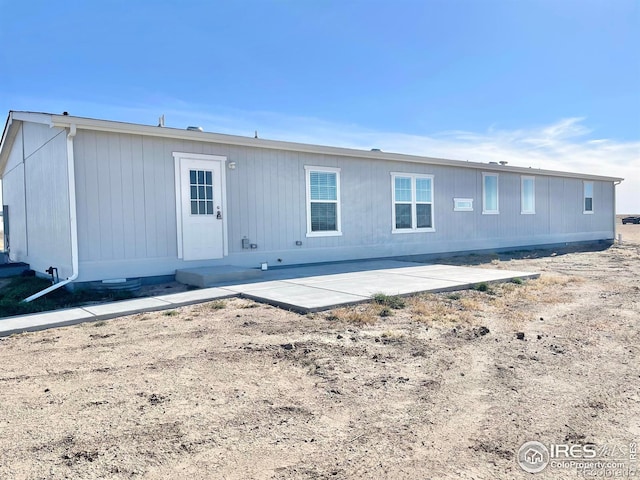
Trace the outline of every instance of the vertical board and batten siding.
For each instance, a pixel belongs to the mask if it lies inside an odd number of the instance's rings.
[[[23,126],[20,126],[8,158],[7,163],[2,181],[2,194],[3,204],[9,206],[10,255],[10,260],[16,262],[25,261],[28,254],[27,241],[26,208],[23,153],[22,130]]]
[[[176,251],[175,202],[173,164],[163,158],[168,154],[171,160],[172,148],[161,141],[137,136],[79,131],[75,140],[77,205],[79,226],[79,261],[105,261],[126,259],[159,258],[173,256]]]
[[[613,183],[594,181],[594,215],[583,215],[582,180],[529,174],[535,177],[535,214],[521,215],[521,175],[505,169],[499,171],[499,215],[482,215],[482,169],[369,159],[141,136],[79,130],[75,138],[80,258],[80,281],[110,278],[173,274],[177,268],[205,265],[231,264],[257,267],[262,262],[284,265],[363,258],[410,255],[613,238]],[[178,259],[173,151],[224,156],[237,167],[226,170],[227,210],[222,214],[227,216],[228,257],[216,260],[186,262]],[[392,201],[391,172],[433,175],[434,208],[433,213],[435,233],[392,233]],[[342,236],[307,237],[305,165],[340,168],[341,212]],[[472,212],[454,212],[453,197],[474,198]],[[242,249],[241,242],[245,236],[258,249]]]
[[[33,123],[25,122],[21,127],[14,142],[7,167],[3,179],[3,202],[9,206],[10,236],[10,260],[27,262],[33,270],[42,272],[50,266],[56,267],[61,278],[72,275],[67,162],[66,130]]]

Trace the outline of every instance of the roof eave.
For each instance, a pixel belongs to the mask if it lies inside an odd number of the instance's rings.
[[[4,127],[1,139],[0,140],[0,178],[2,178],[4,174],[4,170],[8,161],[9,153],[11,149],[15,135],[14,131],[18,129],[14,126],[13,111],[9,111]]]
[[[213,143],[319,154],[394,161],[399,161],[465,168],[481,169],[487,171],[566,177],[590,180],[621,182],[623,178],[539,169],[528,167],[507,166],[482,163],[394,153],[362,150],[350,148],[326,146],[264,139],[217,133],[184,130],[175,128],[154,126],[62,115],[26,112],[10,112],[15,120],[31,121],[46,124],[52,127],[68,128],[73,125],[80,129],[139,135],[143,135]],[[0,162],[0,173],[3,167]],[[3,134],[3,148],[5,139]]]
[[[437,158],[386,152],[360,150],[351,148],[326,146],[274,140],[259,139],[234,135],[185,130],[168,127],[161,127],[78,117],[74,117],[63,115],[51,115],[52,126],[65,127],[75,124],[78,129],[86,129],[119,133],[125,133],[215,143],[309,153],[353,157],[357,158],[399,161],[466,168],[481,169],[488,171],[543,175],[616,182],[622,181],[623,178],[539,169],[528,167],[523,167],[496,165],[479,162],[475,162]]]

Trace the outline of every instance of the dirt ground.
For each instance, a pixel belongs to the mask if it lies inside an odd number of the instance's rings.
[[[601,251],[532,252],[516,255],[470,256],[455,260],[460,264],[543,272],[539,280],[490,286],[487,290],[426,295],[405,299],[405,306],[364,305],[303,316],[240,299],[234,299],[9,337],[0,340],[0,479],[184,478],[203,479],[288,479],[367,478],[448,479],[583,478],[575,469],[550,467],[536,475],[524,473],[514,459],[524,441],[619,447],[640,440],[640,328],[640,225],[620,226],[624,243]]]

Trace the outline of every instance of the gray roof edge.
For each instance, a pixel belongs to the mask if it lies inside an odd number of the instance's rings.
[[[13,111],[9,111],[3,130],[2,135],[0,138],[0,178],[2,178],[8,159],[10,148],[13,143],[15,136],[15,128],[13,125]],[[6,140],[10,138],[9,142]]]
[[[14,120],[31,121],[57,127],[67,128],[74,124],[80,129],[153,136],[222,144],[330,155],[370,159],[397,161],[477,169],[498,172],[565,177],[590,180],[621,182],[623,178],[524,167],[465,161],[387,152],[362,150],[351,148],[316,145],[276,140],[260,139],[235,135],[185,130],[171,127],[164,127],[81,117],[31,112],[12,112]],[[0,155],[4,148],[4,136],[0,145]]]

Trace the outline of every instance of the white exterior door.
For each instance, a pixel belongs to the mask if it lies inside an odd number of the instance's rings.
[[[178,241],[179,257],[185,260],[198,260],[222,258],[225,252],[225,231],[226,219],[224,191],[224,157],[174,153],[176,164],[176,175],[179,180],[176,183],[176,192],[178,224]]]

